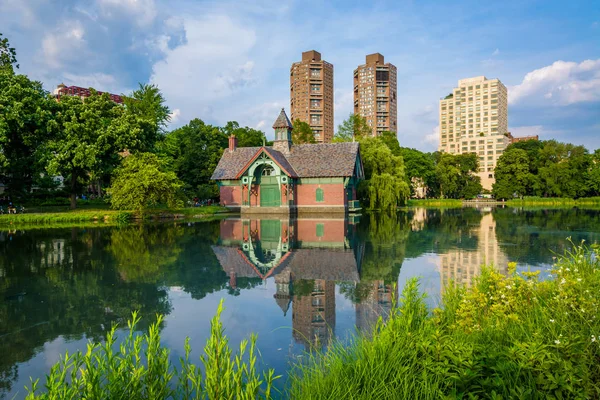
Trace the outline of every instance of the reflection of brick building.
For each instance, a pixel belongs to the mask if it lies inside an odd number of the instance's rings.
[[[506,256],[500,249],[496,236],[496,223],[491,213],[487,213],[481,217],[480,228],[471,230],[472,235],[477,236],[478,242],[478,246],[476,250],[466,250],[458,249],[450,251],[440,256],[440,265],[441,287],[442,293],[449,282],[453,281],[459,284],[470,285],[474,277],[480,274],[482,265],[493,265],[500,273],[506,273],[508,266],[508,260]]]
[[[293,312],[292,318],[293,322],[293,336],[295,340],[306,345],[319,346],[327,344],[335,328],[335,282],[321,279],[316,279],[310,294],[302,296],[295,296],[292,304]]]
[[[380,315],[384,320],[388,317],[391,310],[393,299],[398,297],[398,289],[396,284],[394,293],[394,285],[387,284],[382,280],[372,281],[362,285],[369,285],[369,291],[367,297],[362,299],[360,303],[356,304],[356,325],[359,330],[363,332],[371,332]]]
[[[347,219],[321,219],[317,218],[295,219],[227,219],[221,221],[219,245],[212,248],[223,269],[230,276],[230,285],[234,287],[237,277],[268,279],[274,277],[276,291],[273,298],[285,316],[292,305],[293,336],[295,340],[308,346],[328,343],[335,326],[335,282],[358,282],[360,265],[364,249],[362,244],[355,243],[355,226],[348,224]]]

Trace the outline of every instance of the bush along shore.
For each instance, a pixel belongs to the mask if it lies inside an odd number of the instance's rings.
[[[468,287],[451,285],[442,296],[442,306],[431,311],[427,308],[417,280],[409,280],[386,322],[380,319],[371,335],[359,336],[349,345],[333,344],[323,353],[312,353],[306,362],[293,367],[283,397],[295,399],[355,399],[526,398],[531,399],[600,398],[600,323],[597,315],[600,302],[600,261],[595,257],[600,247],[581,244],[557,259],[547,279],[540,279],[539,272],[517,272],[515,263],[509,264],[509,273],[504,275],[489,267]],[[161,346],[159,332],[160,319],[144,336],[134,335],[136,315],[130,325],[130,334],[118,351],[114,344],[114,328],[104,344],[89,344],[87,352],[68,355],[52,369],[46,380],[44,394],[38,394],[39,381],[33,381],[27,398],[125,398],[240,399],[271,398],[275,372],[269,369],[261,375],[257,371],[254,338],[242,344],[237,354],[230,349],[219,318],[220,305],[199,368],[189,360],[189,344],[178,368],[169,364],[169,351]]]
[[[510,206],[566,206],[570,207],[577,206],[591,206],[600,207],[600,197],[591,197],[574,199],[568,198],[555,198],[533,197],[523,197],[525,198],[508,200],[506,204]]]
[[[121,223],[134,220],[151,219],[168,219],[201,217],[229,212],[227,208],[219,206],[206,206],[202,207],[196,207],[173,209],[150,209],[141,213],[133,211],[121,211],[102,208],[96,209],[83,209],[45,212],[28,212],[21,214],[4,214],[0,215],[0,225],[39,224],[93,222]]]

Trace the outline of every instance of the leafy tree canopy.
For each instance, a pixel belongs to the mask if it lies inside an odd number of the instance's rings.
[[[210,178],[219,161],[223,151],[228,146],[228,135],[223,129],[205,124],[201,119],[193,119],[190,123],[167,134],[161,151],[168,160],[172,169],[183,182],[186,194],[190,196],[197,196],[203,198],[218,197],[218,188]]]
[[[99,95],[94,90],[91,96],[83,100],[76,96],[63,96],[58,104],[58,111],[51,125],[54,135],[48,142],[46,154],[48,158],[47,170],[52,175],[60,175],[70,178],[71,207],[76,208],[76,196],[81,190],[82,185],[86,184],[92,178],[111,173],[121,160],[119,153],[127,149],[136,150],[141,143],[142,129],[138,126],[136,118],[127,112],[126,108],[114,103],[107,94]]]
[[[221,130],[227,137],[231,135],[235,135],[237,139],[238,147],[256,147],[261,146],[265,143],[266,139],[264,132],[252,128],[246,127],[240,127],[238,122],[234,121],[229,121]]]
[[[11,47],[7,38],[2,38],[2,33],[0,33],[0,70],[5,70],[13,73],[13,67],[19,68],[16,57],[16,52],[15,48]]]
[[[296,119],[293,123],[292,140],[294,144],[316,143],[314,133],[312,129],[309,124],[303,121]]]
[[[112,207],[117,209],[134,210],[142,212],[147,208],[161,204],[166,204],[170,207],[176,206],[179,191],[182,185],[173,171],[167,171],[156,155],[151,153],[139,153],[125,157],[120,167],[116,169],[110,191]]]
[[[170,120],[170,110],[166,104],[164,97],[156,85],[144,84],[139,83],[139,88],[132,93],[131,96],[125,96],[124,101],[128,112],[137,118],[139,126],[143,129],[139,138],[140,144],[139,149],[142,151],[149,151],[153,150],[155,145],[161,138],[161,134],[164,134],[168,123]]]
[[[440,197],[445,198],[471,198],[480,193],[482,189],[479,176],[476,175],[479,168],[479,163],[478,156],[473,153],[454,155],[446,153],[439,153],[438,160],[435,170],[439,185]]]
[[[354,140],[358,140],[372,136],[372,130],[365,118],[356,114],[350,114],[349,117],[338,126],[338,130],[334,136],[333,142],[350,142]]]
[[[41,164],[42,154],[40,145],[52,138],[48,128],[57,106],[55,102],[43,88],[40,82],[32,81],[24,75],[15,75],[12,70],[0,69],[0,173],[2,181],[6,184],[11,195],[18,197],[30,192],[33,180],[44,170]]]

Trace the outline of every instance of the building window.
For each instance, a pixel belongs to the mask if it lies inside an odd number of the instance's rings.
[[[324,236],[324,224],[320,223],[319,223],[317,224],[316,225],[316,236],[320,238]]]
[[[316,99],[311,99],[311,108],[320,108],[320,100]]]
[[[316,78],[320,78],[320,69],[311,69],[311,77]]]
[[[311,91],[314,92],[320,92],[320,85],[316,84],[312,84],[311,87]]]
[[[324,202],[324,193],[323,189],[319,188],[317,188],[316,191],[316,201],[319,202]]]

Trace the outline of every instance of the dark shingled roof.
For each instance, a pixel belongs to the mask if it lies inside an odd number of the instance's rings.
[[[293,127],[285,112],[283,108],[282,109],[278,117],[274,123],[272,127],[275,129],[280,128],[288,128],[292,129]]]
[[[240,147],[231,152],[226,148],[218,164],[211,177],[212,180],[231,179],[235,179],[238,173],[256,154],[262,147]]]
[[[291,145],[290,153],[287,157],[280,152],[275,150],[271,147],[264,147],[266,153],[293,177],[344,177],[353,175],[355,163],[359,148],[359,144],[354,142],[347,142],[343,143]],[[228,179],[237,179],[238,175],[244,171],[242,170],[261,148],[256,146],[247,148],[238,148],[232,152],[226,149],[211,178],[215,180]]]
[[[293,145],[287,158],[299,177],[344,177],[353,175],[359,144],[354,142],[347,142],[343,143],[311,144]]]

